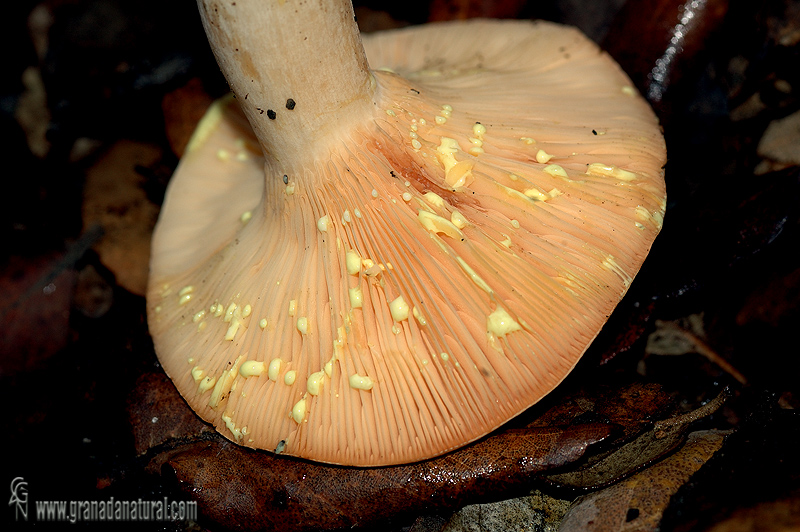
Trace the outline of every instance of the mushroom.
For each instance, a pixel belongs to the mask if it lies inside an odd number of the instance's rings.
[[[339,465],[372,466],[405,463],[436,456],[478,439],[539,401],[570,372],[629,286],[660,229],[665,208],[664,143],[656,117],[612,59],[575,29],[545,22],[481,20],[414,27],[366,36],[361,41],[350,4],[344,1],[199,0],[203,22],[216,57],[235,95],[215,103],[200,123],[171,182],[153,238],[148,303],[149,325],[161,364],[191,407],[225,436],[242,445]]]

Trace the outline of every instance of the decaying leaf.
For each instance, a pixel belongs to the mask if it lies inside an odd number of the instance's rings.
[[[795,496],[768,502],[763,502],[751,507],[737,509],[725,520],[717,523],[708,529],[708,532],[724,532],[757,530],[761,532],[778,532],[795,531],[800,528],[800,493],[796,493]]]
[[[177,156],[182,157],[191,136],[200,120],[214,99],[206,91],[200,78],[192,78],[185,85],[165,94],[162,103],[162,109],[164,114],[165,130],[170,147]]]
[[[205,432],[214,432],[211,428],[200,420],[186,405],[164,373],[151,373],[143,373],[137,380],[128,401],[128,416],[131,423],[134,444],[137,455],[141,455],[158,446],[169,442],[174,439],[181,439],[201,436]]]
[[[668,458],[615,485],[580,498],[567,513],[561,525],[560,532],[582,532],[655,531],[671,496],[722,446],[727,433],[716,431],[703,431],[690,434],[684,447]]]
[[[608,384],[552,397],[502,431],[469,447],[432,460],[406,466],[366,469],[327,466],[256,451],[227,443],[194,415],[164,375],[152,372],[141,377],[128,401],[129,418],[132,424],[137,453],[149,457],[149,471],[172,477],[182,491],[200,503],[201,515],[222,527],[243,530],[280,527],[284,532],[370,525],[406,515],[439,514],[439,518],[460,507],[478,501],[484,503],[513,495],[528,487],[532,479],[544,471],[569,464],[583,457],[592,444],[600,442],[615,447],[613,436],[624,442],[652,427],[654,421],[673,409],[672,399],[657,385],[637,383],[612,386]]]
[[[678,532],[701,531],[784,531],[800,529],[800,454],[797,449],[800,438],[800,416],[797,409],[780,408],[776,393],[750,391],[737,397],[737,409],[746,408],[748,415],[739,422],[735,432],[726,439],[724,447],[671,498],[669,507],[664,512],[661,524],[662,529]]]
[[[480,498],[493,497],[529,480],[537,473],[566,464],[581,457],[590,445],[607,438],[611,431],[607,425],[594,423],[562,429],[542,428],[502,432],[462,449],[435,459],[403,466],[365,469],[322,465],[247,449],[216,438],[212,441],[190,444],[167,456],[166,465],[174,474],[181,489],[198,501],[203,515],[225,529],[247,530],[279,529],[285,532],[334,529],[373,525],[390,517],[417,512],[456,508]]]
[[[557,484],[574,488],[593,488],[609,484],[665,456],[681,444],[690,424],[716,411],[724,402],[729,393],[725,390],[712,401],[689,413],[656,422],[651,429],[643,433],[628,443],[590,461],[586,466],[574,471],[546,476],[548,480]]]
[[[137,295],[142,295],[146,289],[150,251],[150,236],[158,214],[158,207],[149,201],[142,187],[144,178],[135,171],[137,166],[150,166],[156,164],[162,154],[159,148],[153,145],[124,140],[116,143],[109,150],[87,173],[84,189],[83,216],[84,226],[99,224],[105,232],[104,237],[95,247],[103,264],[113,272],[119,285]]]
[[[656,330],[648,336],[645,351],[646,355],[682,355],[695,352],[697,348],[695,339],[701,339],[705,337],[703,314],[692,314],[684,318],[673,321],[656,320]]]
[[[512,499],[490,503],[470,505],[457,512],[445,525],[438,528],[436,532],[476,532],[480,531],[503,532],[555,532],[559,527],[561,520],[570,506],[570,501],[550,497],[538,490],[534,490],[530,495]]]
[[[5,298],[0,307],[0,317],[5,325],[0,340],[0,374],[12,374],[41,362],[62,349],[68,340],[69,327],[68,312],[72,301],[76,275],[72,269],[61,267],[63,261],[58,254],[53,253],[24,261],[13,258],[0,267],[0,290]],[[41,334],[45,329],[48,334]]]
[[[692,314],[683,319],[672,321],[656,320],[656,330],[648,337],[645,352],[649,355],[682,355],[692,353],[696,353],[704,357],[737,380],[741,384],[747,384],[747,379],[731,364],[714,350],[706,341],[703,320],[703,316],[699,314]]]
[[[800,111],[780,119],[773,120],[766,129],[758,145],[758,154],[772,162],[779,168],[794,165],[800,165]]]
[[[558,397],[557,401],[544,412],[539,412],[528,426],[539,427],[567,425],[579,421],[586,422],[590,421],[612,423],[622,431],[621,439],[638,434],[650,426],[652,422],[673,411],[672,400],[658,384],[630,383],[622,385],[602,385],[578,391],[565,397]]]
[[[540,472],[573,462],[583,456],[591,444],[608,440],[612,432],[626,438],[653,424],[652,420],[670,408],[671,400],[659,386],[637,383],[614,387],[606,385],[552,400],[508,429],[462,450],[426,462],[393,468],[361,469],[327,466],[250,450],[224,442],[197,419],[163,374],[148,374],[139,379],[128,404],[137,453],[151,456],[149,471],[173,474],[180,488],[200,503],[202,515],[225,528],[240,526],[245,530],[276,526],[285,531],[364,526],[404,514],[420,515],[425,512],[448,512],[471,502],[495,500],[524,488]]]

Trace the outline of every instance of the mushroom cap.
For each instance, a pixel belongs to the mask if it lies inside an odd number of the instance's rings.
[[[329,147],[285,176],[264,156],[232,98],[215,103],[201,122],[171,182],[153,240],[148,306],[149,325],[160,361],[190,406],[224,435],[240,444],[329,463],[364,466],[405,463],[436,456],[481,437],[543,398],[570,372],[626,291],[661,227],[665,205],[663,170],[665,146],[656,117],[612,59],[575,29],[545,22],[475,20],[413,27],[362,38],[377,86],[373,118],[329,140]]]

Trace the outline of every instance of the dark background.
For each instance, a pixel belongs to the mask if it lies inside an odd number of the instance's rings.
[[[148,240],[167,183],[191,129],[209,101],[227,90],[205,41],[194,2],[141,0],[53,0],[9,2],[0,21],[3,54],[0,81],[0,388],[4,463],[0,490],[20,475],[28,482],[30,499],[158,498],[172,493],[159,476],[145,472],[146,457],[136,455],[131,430],[129,397],[141,373],[158,369],[143,314]],[[627,373],[662,384],[687,409],[711,397],[725,384],[734,384],[738,396],[726,412],[725,428],[749,430],[743,420],[754,419],[766,445],[732,452],[782,461],[787,467],[752,466],[774,477],[740,480],[731,467],[726,482],[756,483],[761,490],[799,503],[795,407],[800,406],[800,349],[796,338],[800,323],[800,181],[800,120],[788,120],[800,110],[800,2],[790,0],[671,2],[553,0],[549,2],[357,2],[358,21],[366,30],[466,16],[541,18],[577,25],[618,59],[661,118],[668,144],[667,178],[669,201],[664,229],[639,277],[600,339],[570,379],[588,379]],[[730,367],[693,352],[675,357],[645,356],[644,340],[659,320],[675,320],[700,315],[702,341]],[[707,506],[721,515],[758,502],[758,496],[720,497]],[[661,63],[666,77],[659,83],[652,70]],[[13,506],[1,512],[3,522],[13,522]],[[674,515],[689,515],[684,497]],[[783,126],[777,136],[764,133]],[[681,516],[669,526],[681,528]]]

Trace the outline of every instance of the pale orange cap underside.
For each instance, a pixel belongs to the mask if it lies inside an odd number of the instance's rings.
[[[367,466],[402,463],[433,457],[481,437],[541,399],[569,373],[628,288],[660,228],[666,201],[662,173],[666,150],[656,118],[614,62],[576,30],[547,23],[475,21],[406,29],[363,38],[378,87],[373,121],[330,141],[329,158],[317,158],[284,178],[267,165],[233,100],[218,102],[207,115],[172,180],[154,238],[148,304],[149,325],[161,363],[191,407],[227,437],[241,444],[331,463]]]

